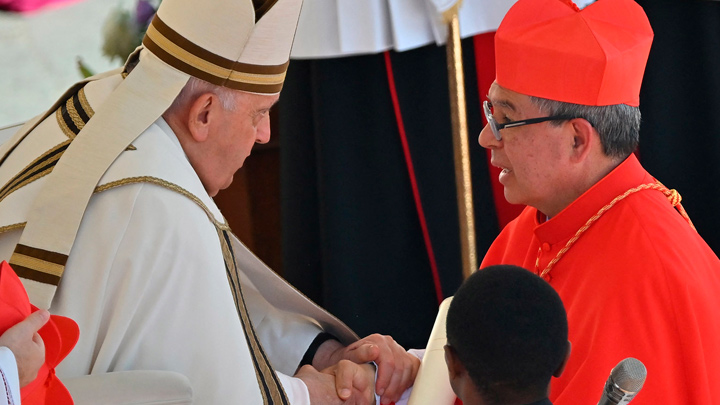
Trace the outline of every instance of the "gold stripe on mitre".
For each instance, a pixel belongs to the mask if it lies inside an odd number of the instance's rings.
[[[142,44],[165,63],[183,72],[213,84],[244,91],[265,94],[277,94],[282,88],[289,61],[279,65],[268,66],[251,64],[234,61],[213,53],[191,42],[168,26],[156,15],[148,28]]]

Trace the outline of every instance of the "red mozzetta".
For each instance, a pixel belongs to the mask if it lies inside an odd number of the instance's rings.
[[[567,310],[572,351],[567,368],[561,377],[553,380],[550,399],[557,405],[596,404],[611,369],[625,357],[634,357],[646,364],[648,375],[644,388],[633,401],[634,405],[670,403],[711,404],[720,399],[720,261],[710,248],[660,191],[650,189],[637,192],[616,203],[588,228],[552,268],[547,277],[561,297]],[[628,190],[644,184],[653,184],[656,180],[643,169],[636,157],[632,155],[619,166],[549,221],[536,208],[528,207],[502,231],[485,256],[481,267],[502,263],[518,265],[541,273],[586,222],[614,199]]]

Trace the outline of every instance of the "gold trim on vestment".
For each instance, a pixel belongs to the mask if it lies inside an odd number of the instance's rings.
[[[59,150],[66,148],[72,140],[67,140],[57,145],[34,160],[4,185],[0,190],[0,202],[13,192],[34,181],[50,173],[61,156],[63,152]],[[43,165],[45,165],[42,171],[32,172]],[[32,173],[31,177],[25,177]]]
[[[14,252],[11,258],[11,263],[15,264],[38,271],[56,276],[61,277],[64,270],[64,265],[53,263],[40,259],[15,252]]]
[[[68,257],[67,255],[17,243],[9,262],[19,277],[54,286],[58,285],[62,276]]]
[[[71,97],[62,105],[56,110],[56,118],[61,131],[70,139],[74,139],[89,121],[95,113],[87,98],[83,87],[76,94]],[[76,129],[72,129],[62,113],[64,108]],[[136,147],[131,144],[125,150],[136,150]],[[79,105],[82,111],[77,110],[77,105]],[[87,121],[81,116],[83,115],[87,116]]]
[[[159,178],[150,176],[141,176],[137,177],[131,177],[107,183],[100,186],[96,187],[94,192],[97,193],[121,186],[130,184],[143,183],[149,183],[161,186],[181,194],[190,199],[203,209],[210,220],[216,227],[225,231],[229,231],[230,229],[226,223],[220,222],[216,219],[208,207],[203,203],[201,199],[183,188],[175,184]]]
[[[96,188],[95,192],[97,193],[125,185],[141,183],[148,183],[157,185],[178,193],[188,198],[199,206],[206,214],[215,227],[219,237],[229,285],[238,314],[240,319],[256,372],[256,376],[264,404],[289,404],[286,394],[265,353],[258,338],[248,314],[241,287],[239,273],[236,266],[234,257],[227,233],[232,232],[227,224],[219,222],[201,199],[178,185],[162,179],[150,176],[135,177],[123,179],[105,184]]]
[[[71,119],[78,130],[82,130],[85,125],[85,123],[80,116],[77,111],[74,104],[74,96],[67,99],[65,107]]]
[[[57,109],[55,114],[58,125],[60,129],[69,139],[61,143],[50,149],[34,160],[25,167],[0,189],[0,202],[13,192],[51,173],[55,165],[62,155],[69,144],[80,133],[72,130],[63,116],[63,108],[65,108],[73,123],[78,128],[83,128],[86,123],[76,108],[74,99],[77,97],[77,101],[81,106],[83,114],[90,118],[95,114],[87,99],[83,87],[75,95],[71,97],[62,105]],[[42,164],[45,167],[40,171],[36,171],[32,176],[27,177],[28,173],[38,169]],[[130,144],[126,150],[136,150],[136,147]]]
[[[88,101],[83,87],[79,90],[78,94],[78,98],[81,105],[85,112],[88,117],[92,117],[95,113],[93,109]]]
[[[27,223],[28,222],[22,222],[20,223],[12,224],[1,227],[0,228],[0,234],[17,229],[21,229],[25,227]]]
[[[249,330],[252,326],[249,319],[242,295],[239,276],[234,265],[234,258],[229,245],[225,239],[225,233],[216,227],[226,268],[226,275],[237,313],[241,322],[246,342],[249,349],[255,372],[256,379],[264,404],[268,403],[267,391],[264,382],[263,374],[260,370],[260,364],[258,360],[257,349],[257,345],[253,345],[253,340],[250,335]]]
[[[24,279],[31,280],[44,285],[52,287],[53,293],[58,286],[62,276],[58,276],[31,268],[23,266],[15,262],[11,256],[10,264],[19,278]]]
[[[85,94],[83,86],[78,92],[67,99],[64,104],[61,104],[56,111],[56,118],[62,132],[70,139],[74,139],[84,127],[94,114],[94,110],[90,105]],[[63,112],[67,113],[68,122]],[[71,122],[74,127],[76,128],[71,128]]]
[[[234,255],[228,233],[230,231],[225,231],[218,228],[217,230],[221,245],[229,284],[243,328],[246,339],[255,368],[256,376],[264,404],[289,404],[286,394],[263,349],[248,313],[242,290],[240,276],[235,262]],[[266,394],[270,393],[270,399]]]
[[[56,118],[59,126],[62,132],[71,140],[75,138],[76,134],[75,132],[71,130],[65,121],[62,114],[62,107],[61,107],[56,110]]]
[[[33,258],[39,259],[46,262],[61,265],[65,265],[68,259],[68,255],[26,245],[22,244],[17,244],[15,248],[15,253]]]

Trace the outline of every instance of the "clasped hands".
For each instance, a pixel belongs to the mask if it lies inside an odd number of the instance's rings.
[[[310,393],[311,403],[316,404],[375,404],[375,392],[380,396],[381,403],[385,405],[398,400],[406,389],[412,385],[420,365],[420,360],[407,352],[389,336],[373,334],[346,347],[334,340],[325,341],[319,348],[311,365],[304,366],[295,375],[304,381]],[[377,366],[377,379],[375,379],[376,367],[369,362],[374,362]]]

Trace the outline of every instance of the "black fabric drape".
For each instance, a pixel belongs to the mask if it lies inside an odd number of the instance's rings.
[[[344,321],[361,335],[377,332],[389,334],[405,346],[424,347],[437,312],[438,303],[435,295],[431,271],[415,206],[389,90],[383,54],[320,60],[292,60],[279,107],[279,127],[281,147],[281,185],[284,276],[295,286]],[[462,279],[445,50],[434,45],[400,53],[391,53],[398,94],[427,221],[445,296],[453,295]],[[482,127],[475,69],[472,38],[463,42],[477,234],[478,255],[480,259],[498,232],[484,151],[477,143],[477,135]]]
[[[374,332],[389,333],[406,346],[423,346],[437,311],[430,269],[412,196],[393,113],[382,54],[312,61],[295,60],[291,63],[280,105],[281,159],[284,275],[302,291],[340,317],[362,335]],[[683,203],[699,231],[716,253],[720,251],[720,215],[716,207],[720,201],[720,188],[715,185],[720,167],[720,1],[636,0],[646,11],[655,35],[640,96],[642,116],[639,153],[643,165],[666,186],[677,189],[684,197]],[[445,295],[452,295],[461,280],[457,219],[444,47],[427,46],[416,50],[392,54],[401,105]],[[484,154],[475,138],[481,127],[473,51],[470,40],[464,40],[464,49],[478,249],[480,259],[498,232]]]
[[[643,120],[641,127],[639,157],[648,171],[668,187],[677,189],[683,198],[682,203],[700,233],[717,255],[720,250],[720,188],[716,182],[720,177],[720,1],[705,1],[637,0],[647,14],[655,34],[641,92],[640,105]]]

